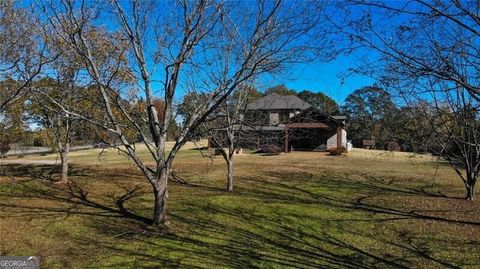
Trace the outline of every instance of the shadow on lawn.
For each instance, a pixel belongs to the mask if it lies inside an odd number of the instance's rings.
[[[0,206],[9,208],[23,217],[67,217],[71,215],[86,215],[119,218],[125,218],[140,221],[146,224],[152,224],[151,219],[136,214],[126,209],[124,205],[128,200],[138,197],[144,194],[139,186],[128,187],[122,186],[117,183],[117,187],[124,191],[121,195],[109,194],[100,194],[86,191],[84,187],[75,180],[76,177],[84,177],[96,172],[96,170],[78,166],[69,165],[69,177],[70,182],[67,184],[57,184],[51,179],[57,168],[49,165],[8,165],[3,167],[2,171],[7,177],[11,179],[9,190],[4,189],[5,194],[12,198],[37,198],[51,201],[58,202],[59,207],[51,207],[39,205],[35,206],[15,204],[0,202]],[[45,175],[46,170],[49,175],[47,178]],[[21,180],[16,179],[21,176]],[[32,185],[30,181],[35,181]],[[83,209],[91,209],[90,211]]]
[[[242,195],[259,198],[271,202],[292,202],[304,204],[320,204],[338,208],[359,211],[363,211],[374,214],[378,214],[380,218],[372,218],[372,221],[383,221],[407,219],[441,221],[456,224],[462,224],[480,226],[480,222],[464,220],[452,219],[440,216],[423,214],[422,212],[437,213],[442,214],[449,211],[445,207],[441,210],[421,210],[415,209],[411,210],[403,209],[376,201],[367,201],[373,198],[384,195],[395,195],[440,198],[458,200],[458,198],[448,197],[440,192],[429,190],[432,186],[429,184],[416,188],[406,187],[391,180],[386,181],[378,177],[363,175],[367,180],[361,181],[339,178],[315,178],[307,172],[301,173],[270,172],[266,177],[273,179],[269,181],[256,178],[241,178],[246,184],[236,189],[238,195]],[[339,198],[332,195],[321,194],[308,189],[305,184],[311,184],[314,179],[314,187],[319,187],[329,189],[331,193],[339,189],[338,193],[350,192],[351,194],[345,198]],[[288,182],[283,182],[281,178],[288,178],[295,179]],[[459,201],[466,204],[472,205],[471,201]]]
[[[316,224],[301,218],[294,218],[289,214],[281,214],[269,212],[269,214],[252,214],[251,211],[218,206],[213,207],[207,205],[196,209],[226,218],[247,223],[246,228],[233,225],[229,226],[222,222],[215,221],[207,216],[200,218],[196,215],[191,215],[187,212],[182,212],[173,216],[180,221],[191,225],[187,233],[188,237],[180,237],[174,234],[172,239],[195,245],[201,244],[203,242],[194,241],[190,238],[201,238],[205,233],[210,235],[207,242],[222,242],[220,243],[206,243],[204,251],[198,251],[188,252],[192,255],[205,256],[220,263],[225,266],[232,266],[232,260],[237,268],[244,268],[266,263],[271,265],[304,268],[410,268],[412,265],[409,260],[401,255],[396,256],[380,255],[377,246],[376,254],[367,248],[362,248],[349,241],[351,234],[359,238],[372,240],[377,242],[379,246],[389,247],[394,246],[404,252],[450,268],[459,268],[447,262],[431,257],[427,249],[416,248],[414,244],[409,244],[389,242],[365,233],[358,232],[336,224],[333,233],[331,224],[325,223],[318,219]],[[317,232],[321,229],[315,225],[325,225],[325,231]],[[189,251],[183,248],[178,251]]]
[[[21,217],[39,217],[52,218],[79,215],[91,216],[87,225],[104,235],[109,236],[112,240],[100,240],[93,235],[79,235],[71,239],[89,249],[107,250],[113,255],[131,258],[135,261],[120,261],[112,267],[127,267],[158,268],[159,263],[164,267],[207,267],[193,264],[194,261],[211,265],[240,268],[261,267],[333,268],[409,268],[417,265],[411,262],[418,259],[431,265],[453,268],[459,268],[450,262],[435,257],[426,243],[408,232],[392,230],[395,239],[386,239],[355,228],[355,222],[371,223],[409,219],[427,221],[438,221],[457,224],[479,226],[478,222],[457,220],[399,209],[387,205],[368,202],[372,196],[387,194],[445,197],[439,193],[431,191],[428,187],[418,190],[408,188],[373,177],[361,182],[344,178],[319,178],[303,173],[271,173],[259,177],[271,179],[243,178],[234,193],[225,195],[243,198],[247,201],[256,200],[257,206],[272,203],[290,205],[318,206],[328,210],[350,211],[363,214],[364,218],[354,218],[360,214],[352,214],[352,219],[338,218],[320,218],[293,210],[283,211],[271,210],[267,212],[244,205],[212,204],[208,198],[179,200],[175,207],[169,210],[171,224],[160,232],[146,226],[151,220],[126,209],[124,203],[144,195],[139,187],[122,187],[122,193],[108,197],[101,193],[89,192],[75,180],[68,186],[43,184],[34,186],[28,182],[19,182],[22,186],[22,192],[12,192],[9,196],[16,198],[39,198],[57,202],[41,206],[25,206],[13,203],[0,202],[2,208],[15,212]],[[307,187],[314,179],[316,187],[342,191],[358,190],[351,198],[340,198],[317,192]],[[72,175],[87,175],[94,172],[80,167],[72,167]],[[30,169],[31,175],[38,167],[10,169],[12,175]],[[376,242],[373,246],[362,246],[357,240]],[[464,242],[455,242],[461,250],[470,247]],[[195,185],[195,188],[204,188],[221,193],[217,188]],[[384,250],[383,248],[397,249],[399,253]],[[292,178],[284,183],[281,178]],[[139,247],[130,247],[134,244]]]
[[[77,238],[78,242],[99,248],[108,249],[118,254],[134,258],[138,266],[143,267],[153,261],[160,261],[162,268],[169,267],[204,268],[214,265],[221,267],[240,268],[278,267],[313,268],[411,268],[419,265],[411,262],[412,258],[421,259],[429,265],[442,266],[448,268],[460,268],[448,262],[434,257],[428,246],[407,233],[399,234],[395,240],[384,240],[373,235],[356,231],[340,225],[332,226],[319,220],[315,223],[278,212],[270,212],[266,214],[257,213],[247,209],[197,203],[190,203],[185,207],[189,210],[170,212],[170,218],[177,224],[181,224],[181,231],[175,231],[175,227],[166,229],[161,232],[150,231],[146,234],[124,238],[121,244],[114,244],[93,239],[86,242],[84,238]],[[377,246],[372,249],[361,247],[351,239],[352,234],[361,240],[368,240],[376,242]],[[398,249],[394,256],[384,253],[382,247]],[[108,227],[109,233],[120,233],[125,227]],[[132,263],[118,262],[115,267],[131,267]],[[206,262],[205,266],[198,266],[191,263],[195,261]],[[128,247],[131,244],[141,245],[141,249]]]
[[[0,164],[0,175],[5,176],[9,178],[14,179],[18,177],[27,178],[33,180],[46,180],[55,181],[59,176],[61,168],[59,164],[57,165],[47,165],[41,164],[35,165],[31,164],[27,165],[19,164]],[[95,170],[84,167],[79,167],[69,164],[69,176],[73,177],[86,176],[92,173]]]
[[[367,214],[367,218],[337,219],[319,218],[300,212],[291,211],[283,213],[274,210],[263,213],[247,207],[198,203],[190,203],[181,207],[189,209],[170,212],[176,223],[184,223],[184,233],[161,234],[161,238],[184,242],[175,251],[216,261],[222,266],[230,266],[240,268],[262,266],[313,268],[410,268],[420,261],[434,267],[460,268],[451,261],[437,257],[429,245],[455,245],[456,250],[469,249],[479,242],[450,241],[446,239],[440,242],[438,238],[427,238],[409,233],[408,230],[390,231],[396,234],[392,239],[376,235],[374,230],[369,233],[355,229],[353,222],[379,222],[403,220],[435,221],[476,227],[480,226],[479,222],[451,219],[439,216],[427,215],[414,211],[401,210],[387,205],[368,203],[365,198],[383,194],[440,197],[446,197],[440,193],[430,190],[429,186],[422,187],[418,190],[396,184],[392,181],[385,182],[378,179],[368,179],[364,182],[353,182],[351,187],[342,179],[325,179],[325,185],[317,181],[318,187],[336,188],[341,192],[348,188],[362,190],[350,200],[319,194],[302,187],[306,185],[302,180],[284,183],[280,180],[287,178],[302,178],[297,172],[290,175],[269,173],[270,181],[253,178],[242,178],[242,185],[238,186],[234,195],[250,199],[258,199],[264,203],[309,205],[324,207],[327,212],[331,208],[340,211],[348,211]],[[360,247],[358,240],[366,239],[375,242],[374,246]],[[161,243],[146,239],[142,239],[157,247],[162,247]],[[401,252],[385,251],[394,248]],[[324,224],[326,229],[317,229]],[[461,259],[454,262],[461,265]],[[202,246],[197,251],[194,246]]]

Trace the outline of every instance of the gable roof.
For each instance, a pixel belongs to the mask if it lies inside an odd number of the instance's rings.
[[[285,124],[291,126],[289,127],[296,126],[303,126],[299,123],[319,123],[323,124],[328,127],[341,126],[345,126],[345,122],[336,118],[336,116],[329,116],[322,113],[317,109],[313,107],[311,107],[290,118]]]
[[[339,121],[345,121],[347,118],[347,116],[341,115],[335,115],[331,116],[331,117]]]
[[[295,109],[304,110],[308,108],[313,107],[310,104],[304,101],[295,95],[291,95],[281,96],[275,93],[273,93],[259,99],[247,105],[247,109],[254,110],[262,110],[285,109]]]

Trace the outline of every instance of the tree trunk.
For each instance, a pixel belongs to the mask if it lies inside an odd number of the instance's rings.
[[[153,216],[153,226],[159,226],[165,223],[167,219],[166,213],[168,193],[167,183],[168,173],[162,171],[162,173],[156,184],[153,186],[154,190],[155,202]]]
[[[60,152],[61,166],[60,180],[59,183],[68,183],[68,161],[69,147],[67,144],[67,146],[62,148]]]
[[[227,161],[227,191],[231,192],[232,191],[233,191],[234,180],[233,167],[233,162],[232,158],[229,158],[225,161]]]
[[[467,179],[465,185],[467,193],[466,198],[468,200],[475,200],[475,187],[477,179],[475,168],[474,166],[468,166],[466,167]]]
[[[475,183],[473,183],[469,185],[466,185],[467,193],[466,199],[469,200],[473,200],[471,201],[475,200]]]

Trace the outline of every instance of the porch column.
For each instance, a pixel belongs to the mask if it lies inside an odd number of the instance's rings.
[[[208,143],[207,148],[208,146],[208,149],[214,148],[214,146],[210,138],[207,138]]]
[[[343,143],[342,138],[342,128],[338,127],[337,130],[337,148],[339,148],[343,146],[342,143],[343,145],[342,141]]]
[[[288,153],[288,127],[285,127],[285,153]]]

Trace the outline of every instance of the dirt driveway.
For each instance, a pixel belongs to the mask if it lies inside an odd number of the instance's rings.
[[[14,164],[33,165],[59,165],[60,163],[60,161],[54,160],[38,160],[24,159],[19,158],[15,159],[0,159],[0,165],[5,164]]]

